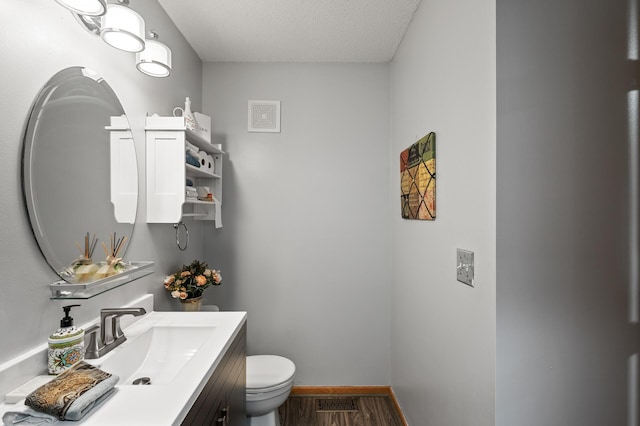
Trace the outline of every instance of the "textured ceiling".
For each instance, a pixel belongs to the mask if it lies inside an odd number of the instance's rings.
[[[159,2],[204,62],[387,62],[391,60],[421,0],[159,0]]]

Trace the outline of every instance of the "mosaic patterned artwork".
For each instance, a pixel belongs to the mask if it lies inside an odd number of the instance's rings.
[[[400,153],[401,191],[401,210],[402,218],[422,220],[434,220],[436,216],[436,202],[435,198],[436,182],[436,133],[431,132]]]

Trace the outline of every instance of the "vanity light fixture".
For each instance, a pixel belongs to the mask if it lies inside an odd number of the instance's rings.
[[[109,45],[120,50],[136,53],[136,66],[139,71],[152,77],[166,77],[171,74],[172,66],[172,52],[166,45],[158,41],[158,35],[155,31],[151,31],[145,40],[145,22],[141,15],[129,7],[129,0],[54,0],[58,3],[69,10],[80,25],[93,35],[98,36]]]
[[[170,75],[172,66],[171,51],[166,45],[158,41],[159,36],[155,31],[151,31],[145,42],[145,47],[143,51],[136,53],[136,66],[139,71],[150,76],[157,77],[166,77]]]
[[[118,0],[118,4],[108,4],[106,13],[102,18],[100,36],[106,43],[118,49],[129,52],[139,52],[143,50],[145,46],[145,23],[142,17],[136,12],[128,7],[129,0]]]
[[[101,16],[83,15],[71,12],[78,23],[85,29],[92,34],[99,37],[101,29]]]
[[[107,0],[54,0],[59,4],[73,12],[81,15],[96,16],[100,16],[106,14],[107,4]]]

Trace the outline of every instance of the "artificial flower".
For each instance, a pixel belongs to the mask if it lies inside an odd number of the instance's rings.
[[[219,270],[209,269],[206,263],[195,260],[190,265],[183,265],[182,269],[168,276],[164,280],[164,286],[170,293],[173,298],[186,299],[201,297],[205,289],[212,285],[221,285],[222,278]]]

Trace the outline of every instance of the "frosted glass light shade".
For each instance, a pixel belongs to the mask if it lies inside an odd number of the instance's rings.
[[[145,74],[155,77],[166,77],[170,75],[172,66],[171,57],[171,51],[167,46],[160,42],[152,39],[147,39],[146,41],[144,50],[136,54],[136,65],[139,71]]]
[[[75,13],[82,15],[96,16],[105,15],[107,6],[106,0],[54,0],[59,4]]]
[[[139,52],[143,50],[145,46],[145,23],[142,17],[138,13],[127,7],[117,4],[108,4],[106,13],[102,18],[102,22],[100,34],[101,38],[108,44],[118,49],[130,52]]]

